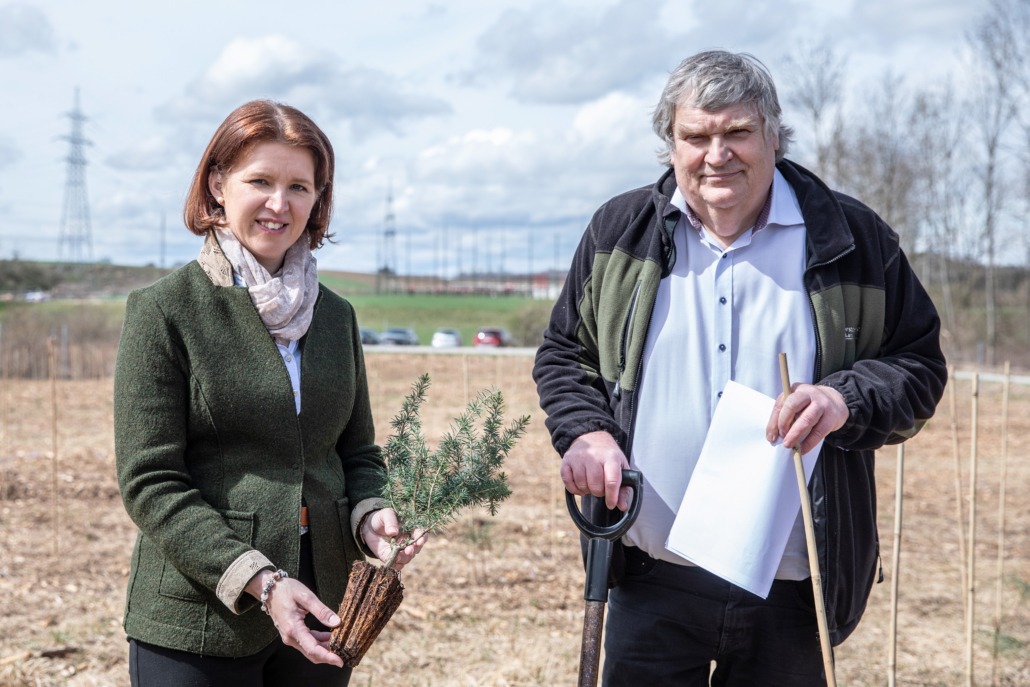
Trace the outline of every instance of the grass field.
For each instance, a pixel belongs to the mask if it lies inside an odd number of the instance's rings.
[[[518,345],[537,346],[554,303],[517,296],[406,294],[378,295],[366,292],[350,293],[347,287],[348,279],[323,279],[326,285],[340,293],[353,304],[360,324],[380,332],[391,326],[414,328],[423,345],[429,345],[434,331],[442,327],[456,328],[461,332],[464,345],[469,346],[477,329],[484,326],[503,327],[512,332]],[[66,327],[71,341],[102,341],[116,344],[126,304],[123,296],[100,300],[59,300],[36,303],[0,303],[0,325],[5,325],[4,340],[10,346],[38,347],[38,342]]]
[[[450,327],[460,330],[464,346],[470,345],[478,328],[488,326],[508,328],[516,337],[518,343],[524,345],[538,345],[538,340],[526,341],[532,332],[542,334],[553,304],[517,296],[447,295],[433,295],[429,294],[399,295],[352,295],[346,297],[355,307],[360,324],[380,332],[391,326],[413,327],[424,345],[429,345],[433,332],[439,327]]]

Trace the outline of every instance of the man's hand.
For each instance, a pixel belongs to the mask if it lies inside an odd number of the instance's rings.
[[[791,448],[798,447],[803,455],[811,450],[831,432],[844,426],[850,414],[843,397],[837,390],[830,387],[806,384],[795,384],[785,402],[782,392],[777,399],[767,425],[767,438],[771,443],[782,437],[784,446]]]
[[[627,459],[615,440],[607,431],[597,431],[582,435],[573,442],[563,457],[560,471],[560,475],[567,491],[578,496],[589,494],[598,497],[604,497],[606,505],[610,510],[616,507],[625,512],[628,508],[632,491],[630,487],[620,488],[622,480],[622,470],[630,468]]]

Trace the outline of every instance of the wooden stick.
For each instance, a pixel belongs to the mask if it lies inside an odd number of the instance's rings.
[[[961,470],[961,463],[959,447],[956,402],[956,383],[954,366],[949,369],[949,384],[950,418],[953,454],[954,460],[954,481],[957,516],[957,528],[959,543],[959,564],[964,616],[964,622],[968,623],[968,608],[965,603],[968,586],[967,575],[965,563],[967,559],[965,536],[965,525],[966,521],[964,515]]]
[[[997,678],[998,656],[1000,647],[1003,583],[1004,573],[1005,535],[1007,476],[1008,448],[1008,426],[1010,379],[1010,363],[1006,360],[1004,367],[1001,422],[1002,422],[1001,448],[1001,467],[999,493],[998,539],[997,546],[996,580],[993,648],[992,653],[992,685],[998,685]]]
[[[977,373],[973,373],[971,394],[972,404],[970,476],[970,494],[968,568],[966,643],[967,687],[974,687],[974,664],[973,649],[975,606],[975,551],[976,529],[976,497],[977,463],[978,396],[979,377]]]
[[[59,555],[58,473],[57,419],[56,374],[55,342],[53,337],[49,337],[47,341],[51,398],[51,424],[52,458],[51,485],[52,497],[51,516],[53,528],[52,536],[54,553],[55,557]]]
[[[4,458],[7,432],[7,403],[8,385],[6,379],[6,369],[4,365],[3,332],[3,326],[0,322],[0,501],[6,500],[7,489],[6,480],[6,474],[7,470]]]
[[[897,448],[897,461],[893,552],[892,553],[892,572],[890,606],[889,648],[888,665],[888,687],[895,687],[896,683],[897,648],[897,617],[901,541],[902,531],[903,480],[904,470],[904,444],[899,444]]]
[[[801,451],[799,447],[793,447],[793,459],[801,503],[812,584],[820,644],[826,677],[828,687],[836,687],[832,650],[830,643],[823,593],[813,515]],[[779,361],[784,401],[790,396],[791,388],[786,353],[780,353]]]
[[[469,357],[467,353],[462,356],[464,391],[465,406],[469,403],[470,398],[469,383]]]

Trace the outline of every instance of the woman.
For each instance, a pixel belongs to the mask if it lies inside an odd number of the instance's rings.
[[[255,100],[233,111],[214,134],[195,173],[183,213],[188,229],[206,238],[198,259],[129,297],[115,375],[115,433],[118,476],[124,505],[139,529],[129,580],[124,624],[130,643],[130,674],[133,685],[346,685],[351,672],[328,647],[328,630],[340,622],[333,611],[342,598],[351,564],[366,553],[386,558],[391,538],[400,535],[396,514],[379,501],[385,466],[376,447],[358,326],[350,304],[318,284],[312,251],[326,239],[332,204],[334,157],[329,140],[307,116],[290,106]],[[395,566],[402,567],[421,549],[422,540],[404,549]]]

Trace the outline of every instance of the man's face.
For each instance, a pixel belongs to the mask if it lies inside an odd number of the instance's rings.
[[[715,233],[726,246],[751,227],[763,207],[772,183],[776,152],[779,147],[778,136],[765,137],[763,122],[751,104],[739,104],[716,111],[708,111],[682,104],[676,110],[673,129],[674,143],[672,161],[678,186],[690,206],[709,230]]]

